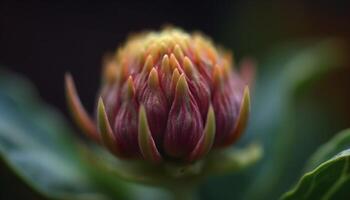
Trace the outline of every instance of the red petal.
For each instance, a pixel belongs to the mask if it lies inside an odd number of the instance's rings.
[[[200,139],[203,133],[203,125],[202,118],[197,105],[189,90],[184,74],[181,75],[177,84],[176,90],[175,99],[173,103],[169,114],[166,132],[165,131],[164,146],[165,152],[170,156],[177,158],[183,158],[188,157],[193,150]]]

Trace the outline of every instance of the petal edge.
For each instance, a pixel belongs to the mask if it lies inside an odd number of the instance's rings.
[[[206,123],[205,127],[203,131],[203,134],[201,138],[197,144],[195,148],[191,153],[188,160],[191,162],[199,159],[206,155],[211,149],[213,146],[215,139],[215,116],[214,111],[212,105],[210,105],[209,108],[207,115]]]
[[[249,88],[247,84],[244,88],[242,100],[241,102],[239,114],[237,119],[236,123],[232,132],[228,137],[225,143],[224,142],[224,146],[226,146],[230,145],[238,139],[244,130],[246,126],[249,117],[250,109],[250,99]]]
[[[147,119],[147,117],[145,109],[143,105],[141,105],[140,108],[139,113],[138,132],[138,136],[139,146],[142,154],[145,159],[154,163],[158,163],[161,162],[162,158],[156,146],[151,134]]]
[[[98,114],[97,112],[98,127],[101,137],[102,143],[114,154],[120,157],[124,157],[121,154],[119,149],[118,148],[114,134],[109,122],[105,108],[102,98],[103,97],[100,97],[98,103]]]
[[[87,113],[81,102],[76,90],[76,88],[72,77],[70,73],[66,73],[65,76],[65,90],[67,102],[68,105],[72,116],[79,127],[87,136],[94,140],[98,142],[100,142],[100,138],[97,131],[97,128],[94,122],[91,118]]]

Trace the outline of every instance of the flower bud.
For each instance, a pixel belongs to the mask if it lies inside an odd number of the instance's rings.
[[[231,58],[228,53],[221,49],[217,49],[210,40],[199,34],[189,34],[174,28],[167,28],[159,32],[144,33],[130,38],[126,44],[118,50],[115,56],[105,68],[102,85],[98,103],[96,124],[87,114],[82,105],[76,92],[73,80],[70,75],[66,75],[66,87],[67,99],[74,118],[82,129],[89,137],[105,146],[116,156],[125,159],[142,159],[156,163],[167,161],[192,162],[202,159],[214,148],[225,147],[235,142],[243,131],[248,118],[250,102],[248,85],[232,67]]]

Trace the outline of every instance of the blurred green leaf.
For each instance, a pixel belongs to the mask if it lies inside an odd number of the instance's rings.
[[[319,149],[312,158],[308,166],[310,167],[328,158],[328,160],[324,162],[311,171],[302,176],[298,183],[294,188],[283,195],[281,199],[286,200],[295,200],[330,199],[345,199],[350,196],[350,192],[349,188],[350,184],[350,149],[343,150],[345,146],[349,148],[350,144],[350,131],[349,129],[337,135],[330,141]],[[330,159],[330,156],[335,156]]]
[[[349,148],[350,146],[350,129],[345,129],[347,130],[342,131],[336,135],[333,139],[320,147],[311,157],[307,163],[306,168],[305,166],[305,171],[310,171],[315,168],[322,163],[326,161],[331,158],[338,153]]]
[[[53,109],[40,100],[37,96],[36,92],[28,81],[12,74],[0,71],[0,153],[2,158],[8,166],[30,186],[41,194],[51,199],[91,199],[95,200],[106,199],[129,199],[128,190],[118,179],[114,179],[111,183],[114,188],[102,186],[96,178],[103,175],[103,172],[92,171],[88,161],[81,159],[81,152],[80,145],[75,139],[71,131],[60,115]]]
[[[298,92],[305,88],[312,80],[315,80],[340,66],[344,59],[342,48],[339,41],[331,40],[322,42],[309,44],[304,47],[287,46],[283,49],[279,49],[270,57],[270,61],[266,63],[265,72],[257,84],[255,100],[253,106],[253,110],[251,122],[248,132],[251,136],[260,138],[265,144],[265,159],[251,176],[252,181],[247,188],[243,199],[275,199],[293,183],[300,172],[308,154],[316,149],[319,143],[312,143],[308,141],[316,141],[319,136],[318,128],[322,128],[327,129],[323,122],[328,120],[327,115],[322,118],[314,118],[312,115],[305,119],[303,116],[312,111],[313,106],[309,105],[300,110],[299,102],[297,103],[297,98]],[[322,110],[319,106],[316,110]],[[307,132],[309,128],[311,131]]]
[[[215,151],[208,155],[209,157],[207,163],[205,163],[205,174],[212,175],[220,175],[240,171],[246,168],[249,168],[260,160],[263,154],[263,151],[261,145],[256,143],[253,143],[241,149],[228,149],[224,151]]]

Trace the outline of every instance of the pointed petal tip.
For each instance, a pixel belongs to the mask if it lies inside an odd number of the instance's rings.
[[[194,69],[194,67],[192,61],[186,56],[185,55],[183,62],[183,64],[184,70],[187,76],[192,77]]]
[[[159,50],[159,53],[162,54],[167,53],[167,47],[165,43],[163,42],[162,42],[158,45],[159,47],[158,46]]]
[[[153,88],[157,88],[159,85],[159,79],[157,70],[154,68],[153,68],[150,73],[149,75],[148,82],[149,86]]]
[[[103,101],[102,97],[99,97],[98,104],[97,113],[97,117],[98,129],[100,133],[102,142],[112,153],[119,157],[123,158],[123,157],[118,149],[115,137],[113,131],[109,122]]]
[[[76,91],[76,90],[73,78],[70,72],[65,72],[64,76],[65,88],[66,95],[71,95],[77,92]]]
[[[249,87],[247,84],[244,88],[240,109],[235,126],[234,130],[232,132],[224,145],[225,146],[231,145],[234,142],[240,137],[244,130],[247,124],[249,118],[250,110],[250,96]]]
[[[212,148],[215,140],[215,116],[213,107],[210,104],[208,111],[206,120],[206,124],[204,129],[203,134],[200,140],[197,144],[195,148],[191,153],[188,159],[189,163],[202,158],[209,153],[209,152]]]
[[[174,89],[176,87],[178,80],[180,76],[180,74],[178,70],[179,69],[174,69],[176,70],[173,70],[171,81],[171,88]]]
[[[171,82],[172,80],[172,85],[173,83],[175,88],[176,86],[181,74],[180,73],[178,69],[174,69],[176,70],[173,70],[172,77]]]
[[[105,120],[107,115],[105,115],[106,113],[105,108],[102,97],[99,97],[97,108],[97,119],[98,127],[99,131],[101,134],[102,135],[103,130],[106,129],[106,122],[103,120]]]
[[[176,44],[174,49],[174,53],[177,59],[179,60],[183,60],[184,59],[184,55],[182,51],[180,46],[177,44]]]
[[[188,91],[189,87],[188,89],[188,84],[186,79],[185,74],[181,74],[179,78],[178,79],[176,86],[176,96],[181,96],[181,97],[185,95],[187,95]]]
[[[246,106],[249,113],[251,108],[250,92],[249,85],[246,85],[244,88],[242,104],[242,106]]]
[[[165,72],[169,72],[170,70],[170,65],[169,56],[168,55],[164,55],[162,59],[162,65],[161,63],[162,68]]]
[[[105,111],[105,108],[102,97],[100,96],[98,100],[98,110],[99,116],[99,118],[101,113],[102,115]]]
[[[169,61],[171,69],[173,70],[177,68],[179,68],[179,64],[178,60],[174,54],[172,53],[171,53]]]
[[[72,76],[70,72],[65,72],[64,75],[65,80],[66,84],[67,82],[72,80]]]
[[[170,86],[170,97],[171,95],[170,99],[172,100],[174,97],[174,92],[176,91],[176,87],[178,80],[180,76],[180,74],[178,70],[179,69],[174,69],[172,74]]]
[[[77,93],[73,78],[71,74],[67,72],[66,74],[65,72],[65,84],[67,103],[69,107],[72,116],[75,121],[79,127],[87,136],[96,141],[99,142],[100,140],[99,136],[97,132],[97,129],[94,122],[88,114],[84,107],[83,106]]]
[[[141,105],[139,111],[139,129],[138,140],[140,149],[144,159],[157,164],[161,162],[162,160],[161,154],[159,152],[154,141],[151,133],[149,127],[146,113],[145,109],[143,105]]]
[[[154,64],[153,56],[152,55],[148,55],[144,64],[143,70],[146,72],[148,72],[153,68]]]
[[[217,65],[214,67],[213,74],[213,83],[216,87],[220,87],[222,85],[223,81],[223,71],[221,66]]]

